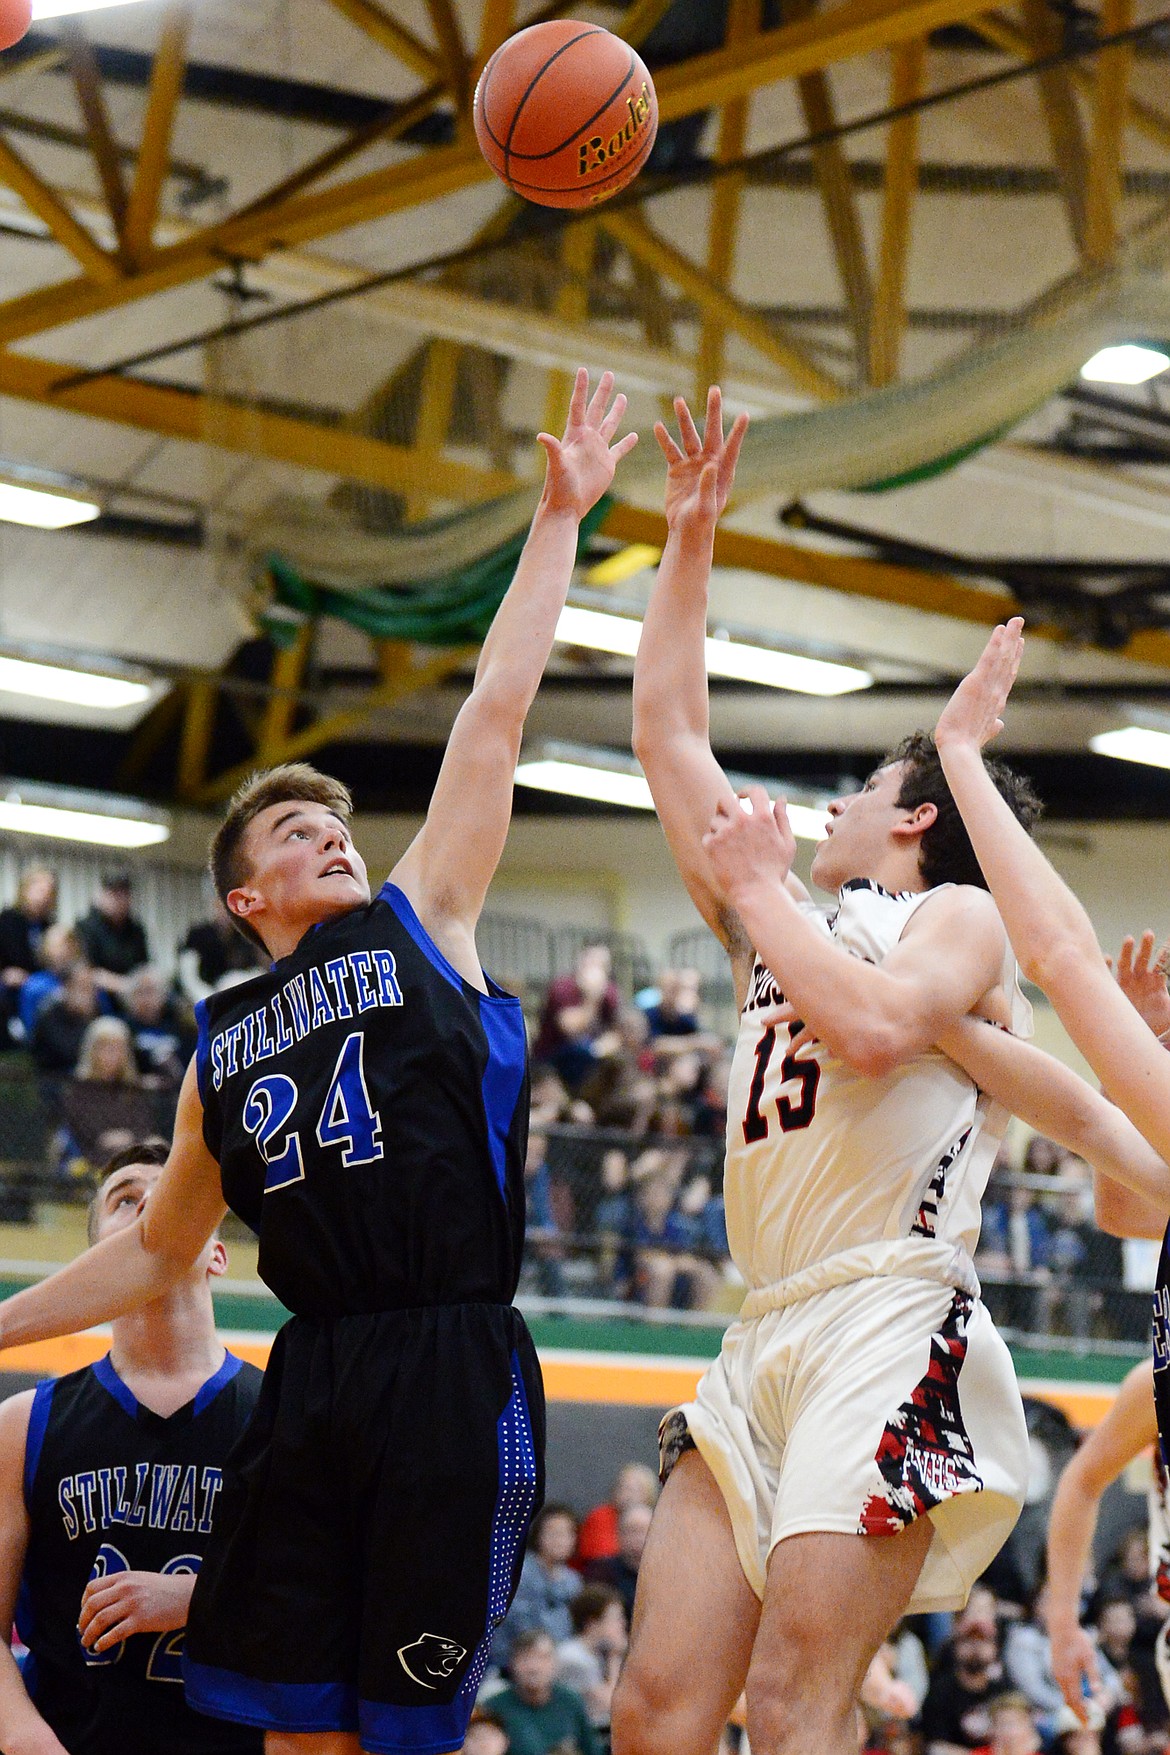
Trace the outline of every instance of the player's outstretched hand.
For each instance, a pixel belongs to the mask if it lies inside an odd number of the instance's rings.
[[[577,370],[564,437],[558,440],[548,433],[538,433],[538,441],[545,450],[547,458],[544,504],[554,510],[573,512],[578,519],[583,518],[611,485],[617,464],[638,444],[638,434],[631,433],[614,443],[614,438],[627,406],[627,397],[619,392],[606,412],[615,382],[613,373],[605,371],[591,399],[589,395],[589,375],[585,367]]]
[[[1170,1029],[1170,992],[1167,985],[1167,966],[1170,961],[1170,939],[1155,951],[1156,934],[1147,928],[1136,948],[1133,936],[1128,934],[1123,941],[1115,964],[1112,958],[1105,959],[1115,975],[1121,989],[1153,1032],[1160,1036]]]
[[[78,1628],[82,1646],[99,1654],[137,1633],[166,1631],[185,1627],[195,1579],[192,1573],[163,1574],[141,1571],[128,1571],[90,1580],[83,1593]]]
[[[704,435],[701,440],[686,400],[680,396],[673,401],[682,445],[675,441],[662,421],[657,422],[653,430],[667,462],[665,510],[668,526],[674,529],[690,522],[714,523],[723,512],[733,484],[737,460],[750,419],[745,412],[737,416],[730,434],[724,438],[721,391],[713,385],[708,392]]]
[[[1104,1716],[1100,1706],[1103,1688],[1096,1648],[1090,1635],[1080,1626],[1073,1625],[1066,1628],[1060,1627],[1051,1631],[1052,1671],[1066,1701],[1082,1724],[1102,1723]]]
[[[785,800],[781,798],[773,804],[764,787],[751,785],[733,802],[726,798],[720,800],[703,842],[722,890],[731,898],[758,885],[782,884],[789,872],[795,855],[795,838],[787,817]]]
[[[1002,716],[1023,655],[1023,618],[1013,617],[1005,624],[995,628],[977,664],[958,686],[935,728],[934,740],[940,754],[946,746],[972,745],[981,749],[1003,729]]]

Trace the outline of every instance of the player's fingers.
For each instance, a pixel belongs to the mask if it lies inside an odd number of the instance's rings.
[[[1117,973],[1120,980],[1126,979],[1132,974],[1134,946],[1134,938],[1130,935],[1126,935],[1119,949],[1117,961]]]
[[[1158,972],[1165,976],[1170,965],[1170,939],[1163,942],[1156,955],[1153,966]]]
[[[589,375],[586,368],[579,367],[576,373],[569,408],[569,424],[578,425],[585,419],[588,394]]]
[[[628,400],[624,393],[618,393],[611,408],[602,421],[599,429],[602,436],[608,441],[612,438],[618,427],[626,409]]]
[[[704,448],[713,452],[721,449],[723,440],[722,423],[722,408],[721,391],[718,385],[711,385],[708,390],[704,431]]]
[[[749,415],[742,411],[736,418],[723,450],[724,473],[734,473],[741,447],[749,425]]]
[[[613,372],[606,369],[603,373],[596,390],[587,407],[585,417],[589,424],[599,425],[602,419],[615,383],[615,378]],[[588,375],[583,368],[581,374],[586,390],[588,383]]]
[[[767,791],[762,785],[754,784],[744,788],[740,794],[740,798],[746,798],[750,801],[752,808],[751,815],[771,815],[772,802]]]
[[[683,448],[688,456],[697,456],[702,450],[702,443],[686,400],[681,396],[675,399],[674,407],[678,421]]]
[[[657,421],[653,429],[655,436],[668,464],[674,464],[684,459],[684,454],[662,421]]]
[[[136,1631],[135,1622],[128,1616],[119,1621],[99,1638],[95,1640],[90,1648],[97,1653],[106,1651],[130,1636]]]
[[[537,441],[544,449],[550,461],[559,461],[561,449],[561,441],[548,433],[542,432],[537,435]]]
[[[610,454],[615,462],[619,462],[634,449],[639,441],[639,436],[635,431],[623,437],[611,450]]]
[[[1155,935],[1152,929],[1145,929],[1142,934],[1138,950],[1138,969],[1144,975],[1148,975],[1154,972],[1152,967],[1151,960],[1154,954],[1155,940]]]

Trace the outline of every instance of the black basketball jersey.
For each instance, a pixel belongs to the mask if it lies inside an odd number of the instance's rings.
[[[186,1706],[181,1675],[182,1631],[136,1635],[100,1655],[84,1651],[76,1629],[86,1582],[119,1571],[198,1572],[215,1517],[225,1460],[253,1413],[262,1373],[230,1354],[191,1402],[166,1419],[141,1406],[106,1357],[94,1365],[39,1385],[34,1396],[25,1451],[24,1489],[31,1530],[17,1610],[17,1630],[30,1652],[23,1674],[31,1699],[72,1755],[260,1755],[261,1733],[205,1717]]]
[[[294,951],[262,976],[200,1002],[197,1064],[207,1146],[220,1165],[225,1200],[260,1236],[260,1275],[287,1307],[301,1316],[322,1317],[440,1304],[512,1301],[519,1275],[524,1225],[523,1168],[528,1124],[526,1031],[520,1003],[490,982],[486,995],[462,978],[432,942],[404,894],[388,882],[371,904],[310,929]]]

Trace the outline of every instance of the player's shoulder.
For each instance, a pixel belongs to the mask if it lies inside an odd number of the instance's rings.
[[[238,1360],[239,1368],[234,1377],[239,1389],[252,1401],[258,1396],[264,1377],[263,1371],[247,1360],[239,1359],[239,1355],[231,1354],[229,1349],[229,1356]]]
[[[966,934],[974,930],[1003,937],[1004,928],[996,903],[989,892],[976,885],[947,883],[919,893],[915,898],[917,905],[906,927],[906,933],[950,934],[959,926]]]

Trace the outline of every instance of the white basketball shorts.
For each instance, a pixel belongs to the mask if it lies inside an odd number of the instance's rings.
[[[843,1283],[728,1329],[719,1358],[704,1373],[693,1400],[665,1416],[660,1433],[664,1480],[683,1449],[695,1446],[712,1471],[727,1504],[745,1577],[762,1600],[769,1554],[778,1542],[800,1533],[837,1532],[875,1537],[897,1534],[922,1514],[930,1517],[935,1531],[909,1612],[957,1609],[1011,1532],[1024,1501],[1030,1456],[1023,1409],[1009,1353],[978,1298],[925,1279],[876,1277]]]

